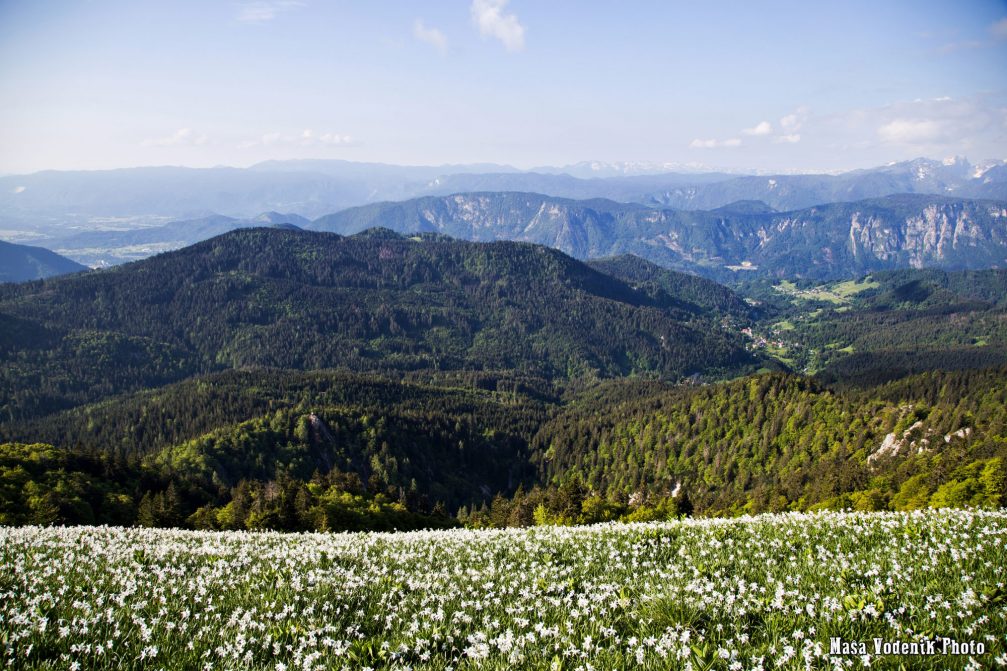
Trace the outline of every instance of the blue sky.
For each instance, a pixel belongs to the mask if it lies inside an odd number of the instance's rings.
[[[762,170],[834,170],[866,167],[923,155],[938,158],[959,154],[975,159],[1007,157],[1007,2],[929,2],[601,2],[557,0],[445,0],[430,3],[299,0],[215,1],[0,1],[0,172],[162,165],[248,165],[265,159],[328,158],[408,164],[495,162],[525,167],[567,164],[585,160],[666,162]]]

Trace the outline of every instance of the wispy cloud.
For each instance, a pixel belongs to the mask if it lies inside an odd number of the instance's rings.
[[[514,13],[504,13],[508,0],[473,0],[471,7],[472,19],[483,37],[491,37],[500,41],[508,51],[514,52],[523,50],[525,44],[524,39],[525,29]]]
[[[1007,109],[993,99],[983,96],[968,98],[943,97],[898,103],[879,109],[874,115],[877,138],[884,144],[901,145],[918,153],[965,153],[973,148],[984,148],[1001,143],[1007,132]]]
[[[700,139],[696,138],[689,144],[690,148],[700,148],[704,149],[721,148],[729,148],[741,146],[742,142],[739,138],[731,138],[722,140],[714,139]]]
[[[951,42],[943,45],[937,49],[938,53],[945,55],[966,50],[985,48],[988,44],[978,40],[966,40],[968,41]]]
[[[241,22],[250,23],[263,23],[272,21],[280,14],[306,6],[302,0],[256,0],[251,2],[242,2],[238,4],[238,12],[236,19]]]
[[[180,128],[172,134],[164,137],[152,138],[143,139],[140,146],[149,147],[194,146],[201,146],[207,144],[209,138],[204,134],[196,134],[191,128]]]
[[[238,149],[246,149],[256,147],[278,146],[279,145],[309,147],[326,147],[355,144],[351,136],[329,132],[317,133],[311,129],[305,129],[299,134],[284,134],[276,132],[267,133],[255,138],[241,141],[236,145]]]
[[[781,118],[780,123],[782,130],[791,130],[799,126],[799,120],[796,114],[791,114]]]
[[[807,144],[825,154],[866,157],[879,162],[918,156],[939,156],[968,155],[978,158],[1001,154],[1007,134],[1007,108],[1001,95],[988,94],[960,98],[944,96],[921,99],[897,101],[882,106],[855,108],[829,114],[809,114],[801,124],[802,145]]]
[[[741,132],[746,135],[755,136],[765,136],[772,133],[772,125],[767,121],[762,121],[753,127],[744,129]]]
[[[342,135],[330,132],[319,134],[315,134],[311,129],[305,129],[298,140],[303,146],[312,146],[310,145],[322,146],[343,145],[352,144],[353,140],[349,135]]]
[[[809,114],[808,108],[801,106],[793,112],[782,117],[776,126],[768,120],[763,120],[748,128],[741,129],[740,134],[755,138],[766,138],[777,144],[795,144],[800,142],[802,137],[799,132]],[[743,145],[742,140],[736,137],[725,139],[708,139],[696,138],[690,144],[690,148],[713,149],[738,147]]]
[[[779,123],[781,128],[784,133],[792,133],[800,130],[806,119],[809,112],[808,108],[802,106],[792,113],[781,118]]]
[[[910,119],[898,118],[883,125],[878,128],[878,136],[883,142],[905,144],[927,144],[940,140],[944,134],[943,124],[939,121],[931,119]]]
[[[415,19],[413,27],[413,35],[415,39],[423,43],[430,45],[443,55],[447,52],[447,40],[445,36],[439,29],[432,27],[427,27],[421,19]]]
[[[1001,40],[1007,39],[1007,17],[1006,17],[994,23],[990,27],[990,31],[994,38]]]
[[[810,114],[810,110],[804,106],[800,106],[793,112],[782,117],[779,121],[780,133],[773,137],[773,142],[777,144],[795,144],[800,142],[802,137],[799,132],[804,125]]]
[[[988,25],[988,35],[993,39],[955,39],[945,43],[934,49],[935,53],[942,55],[947,55],[959,52],[989,48],[995,45],[997,41],[1007,40],[1007,17]]]

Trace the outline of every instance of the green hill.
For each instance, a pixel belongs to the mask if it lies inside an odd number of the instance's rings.
[[[587,398],[570,404],[537,432],[530,449],[542,483],[579,482],[584,490],[614,501],[656,501],[684,493],[696,510],[709,514],[732,514],[816,508],[902,509],[944,505],[998,506],[1007,504],[1007,391],[1003,370],[927,373],[863,391],[833,390],[811,379],[779,374],[752,377],[699,389],[648,387],[636,389],[623,383],[610,383]]]
[[[669,270],[636,256],[627,254],[619,256],[596,259],[587,262],[590,267],[620,280],[662,302],[680,301],[683,309],[699,314],[721,314],[748,321],[757,315],[757,311],[736,293],[720,284],[696,275]]]
[[[4,326],[0,417],[27,417],[129,391],[228,368],[267,367],[302,370],[337,368],[400,375],[412,371],[508,371],[554,380],[592,380],[634,374],[679,378],[696,374],[715,376],[742,371],[756,363],[737,336],[720,326],[723,313],[695,311],[686,296],[641,291],[552,249],[521,243],[480,244],[433,237],[405,238],[384,229],[351,237],[276,229],[243,229],[173,252],[108,270],[46,282],[0,288],[0,326]],[[18,334],[28,328],[45,337],[25,339]]]
[[[50,277],[87,270],[84,266],[44,248],[17,244],[0,241],[0,282],[22,282]]]

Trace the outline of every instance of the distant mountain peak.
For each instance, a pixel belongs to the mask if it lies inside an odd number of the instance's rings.
[[[562,174],[584,179],[602,179],[616,177],[628,177],[651,176],[673,173],[688,174],[697,174],[715,172],[738,174],[751,174],[746,170],[724,170],[712,168],[706,164],[695,162],[619,161],[610,162],[600,161],[583,161],[561,166],[542,166],[533,168],[528,172],[557,175]]]
[[[252,222],[276,225],[287,224],[295,226],[297,228],[302,228],[311,222],[306,218],[296,214],[286,214],[274,211],[267,211],[258,215],[251,220]]]
[[[738,214],[764,214],[778,212],[762,200],[739,200],[715,209],[714,212],[724,212]]]

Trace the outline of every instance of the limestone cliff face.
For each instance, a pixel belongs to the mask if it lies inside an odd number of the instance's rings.
[[[327,218],[332,230],[345,233],[380,224],[401,232],[432,231],[475,241],[514,240],[548,245],[580,259],[632,253],[670,268],[686,270],[725,280],[739,277],[738,273],[823,278],[844,277],[876,270],[932,266],[953,269],[1007,267],[1007,203],[910,194],[848,203],[833,203],[790,212],[777,212],[752,207],[697,211],[659,209],[604,200],[577,201],[526,193],[478,193],[425,198],[358,211],[341,221],[340,214]]]
[[[913,268],[946,264],[967,267],[971,266],[970,257],[991,258],[994,262],[1007,263],[1007,205],[957,201],[943,204],[929,203],[917,213],[899,218],[856,211],[849,218],[848,248],[855,258],[902,265],[901,260]]]

